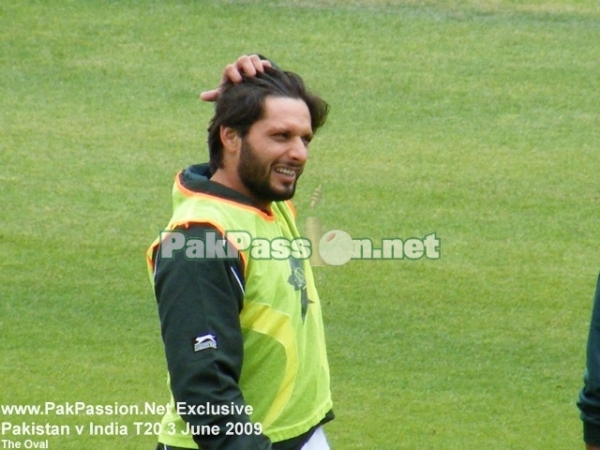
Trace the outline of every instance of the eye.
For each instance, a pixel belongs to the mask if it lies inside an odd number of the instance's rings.
[[[304,145],[308,147],[308,146],[312,140],[313,136],[312,135],[302,136],[302,140],[304,144]]]
[[[276,140],[280,141],[284,141],[288,139],[289,138],[289,134],[284,132],[280,132],[282,133],[277,133],[273,134],[273,138]]]

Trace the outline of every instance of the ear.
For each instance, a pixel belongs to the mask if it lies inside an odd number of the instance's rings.
[[[220,126],[220,137],[225,153],[234,154],[240,150],[241,146],[241,138],[238,132],[232,128],[223,126]]]

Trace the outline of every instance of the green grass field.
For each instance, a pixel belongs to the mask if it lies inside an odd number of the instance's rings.
[[[315,268],[324,307],[337,419],[326,427],[334,450],[383,449],[583,449],[576,400],[582,381],[587,328],[598,267],[600,204],[597,176],[600,141],[600,3],[594,0],[263,1],[3,1],[0,5],[0,404],[86,403],[91,405],[167,403],[165,366],[155,305],[145,266],[144,251],[170,218],[170,188],[175,173],[188,164],[207,160],[206,129],[213,107],[198,100],[199,91],[216,86],[223,66],[241,54],[258,51],[299,74],[332,105],[330,120],[311,145],[311,157],[296,197],[301,225],[309,214],[318,214],[326,229],[343,229],[356,238],[420,237],[435,231],[441,239],[441,260],[352,261],[343,266]],[[0,436],[15,441],[48,440],[50,449],[152,449],[156,437],[135,432],[134,422],[157,422],[159,415],[76,416],[3,416],[0,422],[70,425],[71,436]],[[74,426],[117,423],[128,428],[128,436],[76,435]],[[314,213],[308,209],[311,192],[322,183],[324,200]]]

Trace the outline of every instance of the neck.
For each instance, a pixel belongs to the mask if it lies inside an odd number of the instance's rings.
[[[220,184],[238,192],[250,198],[258,208],[264,211],[270,212],[271,201],[259,201],[244,185],[237,177],[232,177],[224,168],[218,168],[209,180]]]

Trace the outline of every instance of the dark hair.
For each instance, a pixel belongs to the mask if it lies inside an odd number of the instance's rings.
[[[295,73],[267,67],[264,72],[253,77],[243,75],[243,82],[236,84],[229,82],[225,85],[215,105],[215,112],[208,129],[208,143],[210,158],[210,168],[213,173],[219,168],[223,168],[223,145],[220,138],[220,130],[221,126],[229,127],[237,131],[242,138],[246,136],[252,125],[263,117],[265,99],[270,96],[300,99],[305,102],[310,112],[312,133],[314,133],[325,123],[330,106],[322,99],[313,93],[308,92],[301,77]]]

